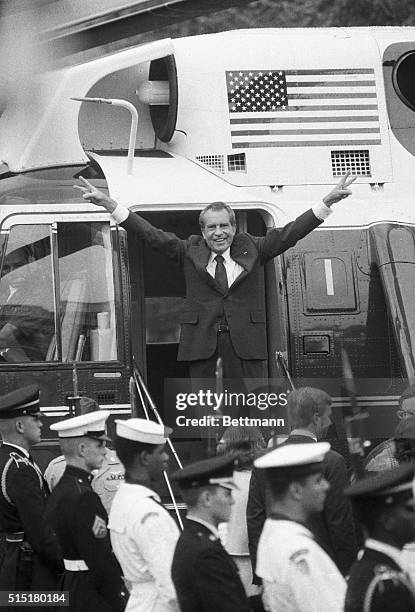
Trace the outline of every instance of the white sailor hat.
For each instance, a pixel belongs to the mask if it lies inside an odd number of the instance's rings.
[[[106,421],[110,413],[108,410],[98,410],[100,411],[84,414],[71,418],[60,421],[51,425],[50,429],[58,433],[59,438],[67,438],[82,437],[84,436],[100,440],[111,441],[111,440],[106,434]]]
[[[115,420],[116,426],[116,432],[117,436],[133,441],[149,444],[158,445],[164,444],[173,430],[170,428],[150,420],[139,418],[131,418],[126,420]]]
[[[298,477],[307,475],[321,471],[323,459],[330,448],[329,442],[322,442],[320,443],[285,443],[256,459],[254,463],[255,467],[268,470],[275,475],[281,474],[282,478]]]

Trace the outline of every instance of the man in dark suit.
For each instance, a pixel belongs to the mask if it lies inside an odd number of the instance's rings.
[[[366,532],[366,538],[363,554],[352,567],[347,588],[345,604],[345,612],[408,612],[415,610],[415,586],[402,567],[401,551],[404,545],[415,540],[415,523],[413,483],[415,470],[414,464],[406,464],[393,469],[378,473],[357,482],[345,490],[345,494],[352,500],[359,518]]]
[[[337,451],[329,450],[323,461],[323,475],[330,485],[322,512],[311,515],[308,525],[320,545],[334,561],[343,575],[347,575],[357,555],[357,543],[351,505],[342,495],[344,488],[349,485],[344,458]],[[331,408],[331,397],[322,390],[304,386],[293,391],[288,395],[287,408],[288,419],[293,428],[285,444],[306,443],[314,443],[323,438],[330,424]],[[247,510],[247,520],[249,543],[252,565],[255,572],[258,541],[266,518],[269,501],[264,472],[254,468],[251,478]]]
[[[32,446],[40,441],[42,424],[40,419],[39,392],[35,385],[29,385],[0,397],[0,430],[3,442],[0,448],[0,476],[2,485],[0,492],[0,523],[5,532],[6,544],[6,553],[0,567],[0,590],[56,590],[59,573],[64,571],[58,542],[50,526],[45,520],[44,514],[49,491],[40,469],[34,461],[29,451]]]
[[[178,482],[188,508],[188,512],[183,531],[180,536],[173,556],[172,575],[181,611],[186,612],[249,612],[250,606],[235,563],[222,546],[217,529],[219,523],[229,521],[232,503],[232,489],[236,488],[233,481],[234,457],[220,456],[212,459],[204,460],[190,465],[172,475],[172,479]]]
[[[176,235],[156,228],[141,217],[130,212],[81,177],[83,186],[76,186],[91,203],[102,206],[128,231],[133,231],[149,246],[159,251],[184,269],[187,294],[186,308],[182,321],[178,360],[189,362],[190,373],[193,378],[209,378],[214,376],[217,358],[221,357],[223,361],[223,375],[227,378],[251,378],[266,377],[267,344],[264,287],[260,269],[266,262],[285,251],[318,226],[330,213],[330,206],[351,194],[348,186],[354,181],[347,173],[323,201],[282,228],[273,228],[263,238],[244,233],[236,233],[235,215],[232,209],[222,202],[216,202],[207,206],[201,213],[199,219],[202,236],[191,236],[186,240],[179,239]]]

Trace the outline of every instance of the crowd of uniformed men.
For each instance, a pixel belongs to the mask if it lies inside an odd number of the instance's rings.
[[[63,610],[97,612],[175,612],[245,612],[264,609],[271,612],[359,612],[399,612],[415,610],[414,587],[404,565],[401,552],[405,544],[415,540],[414,465],[410,463],[366,477],[345,488],[343,500],[353,500],[355,518],[365,538],[362,551],[348,562],[329,551],[314,516],[323,519],[328,493],[344,475],[327,442],[318,442],[314,435],[325,415],[314,414],[314,426],[294,429],[292,443],[283,443],[263,453],[255,461],[257,496],[263,480],[266,512],[255,551],[255,580],[262,582],[256,595],[248,596],[234,561],[221,543],[217,526],[230,520],[235,489],[235,456],[226,454],[190,464],[170,476],[178,483],[188,510],[181,530],[152,486],[167,467],[166,441],[171,431],[156,422],[137,418],[116,421],[115,452],[107,450],[106,422],[109,413],[85,398],[82,414],[51,424],[59,438],[62,454],[42,474],[29,450],[40,441],[42,424],[38,389],[33,384],[0,397],[0,516],[4,547],[0,570],[0,590],[64,595],[65,600],[38,599],[36,610],[49,609],[51,601]],[[293,391],[293,402],[303,400],[307,392]],[[345,525],[344,508],[338,507],[339,523]],[[336,511],[331,515],[328,535],[336,522]],[[109,468],[114,478],[104,480]],[[307,399],[309,404],[314,391],[309,389]]]

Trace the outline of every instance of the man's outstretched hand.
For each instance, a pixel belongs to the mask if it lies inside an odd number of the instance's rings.
[[[340,180],[339,182],[323,199],[324,204],[328,207],[337,202],[348,197],[352,192],[348,187],[355,181],[357,177],[350,177],[350,171],[348,171]]]
[[[87,200],[96,205],[102,206],[110,213],[114,211],[117,206],[117,202],[109,197],[104,193],[96,188],[84,178],[80,176],[79,179],[83,185],[74,185],[74,188],[77,189],[83,193],[83,198]]]

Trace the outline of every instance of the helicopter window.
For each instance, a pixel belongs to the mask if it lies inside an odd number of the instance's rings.
[[[405,105],[409,107],[411,110],[415,111],[415,85],[414,81],[415,63],[415,51],[410,51],[399,58],[396,63],[392,75],[392,80],[396,92]]]
[[[17,225],[12,227],[7,241],[0,276],[0,362],[59,361],[87,360],[104,361],[116,359],[116,322],[110,229],[108,223],[97,222],[93,223],[59,223],[55,226],[47,225]]]

